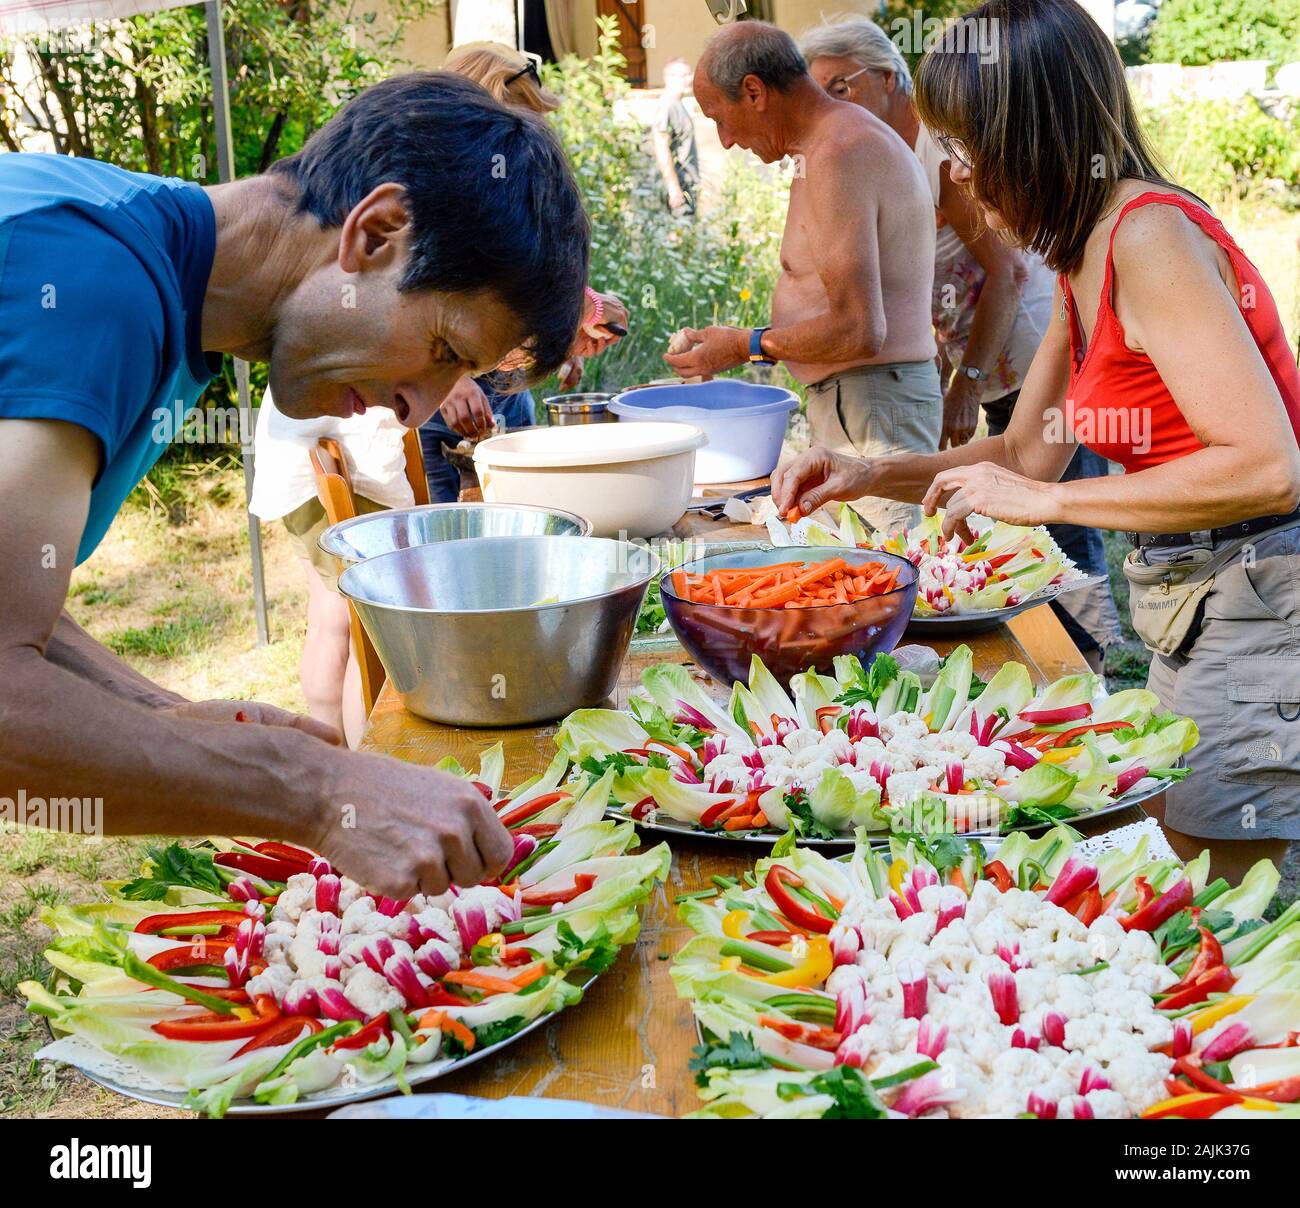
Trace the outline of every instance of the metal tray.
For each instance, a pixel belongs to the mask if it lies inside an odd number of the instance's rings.
[[[782,837],[782,833],[773,831],[753,833],[704,831],[674,819],[644,821],[631,818],[625,806],[609,806],[605,816],[621,821],[631,821],[644,830],[724,844],[772,845]],[[1030,833],[1048,830],[1054,826],[1105,817],[1134,807],[1164,791],[1167,785],[1162,783],[1141,792],[1131,792],[1099,809],[1082,813],[1051,823],[1041,823],[1013,828]],[[853,836],[833,839],[798,838],[795,845],[818,848],[841,848],[853,845]],[[1010,832],[976,830],[957,833],[962,837],[1001,841]],[[880,832],[880,837],[870,836],[871,846],[885,846],[888,842],[888,832]]]
[[[380,1082],[345,1089],[336,1087],[304,1096],[292,1104],[276,1105],[261,1105],[237,1098],[226,1111],[226,1116],[256,1116],[290,1114],[332,1108],[400,1092],[396,1079],[387,1079]],[[512,1035],[497,1043],[450,1061],[435,1061],[426,1066],[407,1066],[402,1076],[408,1086],[422,1085],[459,1071],[502,1050],[556,1018],[561,1012],[550,1012],[529,1023]],[[186,1111],[185,1093],[145,1089],[120,1083],[106,1076],[95,1074],[77,1067],[86,1078],[100,1086],[129,1098],[156,1105]],[[599,974],[592,974],[578,984],[585,993],[598,978]],[[46,1024],[52,1038],[56,1038],[47,1019]]]
[[[1107,581],[1102,576],[1091,576],[1058,586],[1046,589],[1014,606],[982,611],[929,617],[912,616],[905,632],[908,636],[937,638],[942,639],[988,632],[1027,610],[1049,603],[1065,593]]]

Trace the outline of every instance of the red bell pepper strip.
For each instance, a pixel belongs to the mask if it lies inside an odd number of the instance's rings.
[[[136,924],[134,931],[141,934],[155,934],[163,931],[184,928],[216,925],[222,927],[236,928],[248,917],[241,912],[230,910],[206,910],[181,913],[168,913],[147,916]]]
[[[1172,1100],[1165,1106],[1156,1105],[1142,1113],[1142,1119],[1155,1119],[1172,1117],[1184,1119],[1208,1119],[1225,1108],[1241,1102],[1243,1097],[1235,1092],[1209,1094],[1208,1096],[1189,1103],[1180,1103],[1176,1100]]]
[[[513,827],[528,820],[563,799],[573,795],[569,791],[560,790],[537,797],[498,816],[501,823],[507,827]]]
[[[832,930],[835,920],[817,912],[790,892],[788,887],[798,887],[804,884],[803,879],[787,867],[779,864],[774,864],[769,868],[763,885],[780,913],[796,925],[808,931],[826,934]]]
[[[1141,907],[1134,913],[1121,920],[1121,924],[1127,932],[1134,930],[1152,932],[1177,913],[1191,906],[1194,897],[1190,878],[1183,876],[1172,888]]]
[[[1086,702],[1079,705],[1045,710],[1026,710],[1018,714],[1019,719],[1035,725],[1052,725],[1081,720],[1092,715],[1092,705]]]
[[[525,890],[522,895],[522,906],[527,907],[550,906],[565,904],[588,892],[597,880],[595,874],[577,873],[574,879],[574,885],[570,888],[543,892],[534,890]]]
[[[1270,1083],[1250,1087],[1247,1092],[1251,1097],[1268,1099],[1273,1102],[1282,1103],[1295,1103],[1300,1101],[1300,1076],[1287,1078]]]
[[[1053,735],[1052,740],[1041,744],[1044,749],[1071,745],[1073,740],[1088,732],[1098,734],[1120,730],[1133,728],[1132,723],[1125,721],[1107,721],[1084,724]]]
[[[334,1043],[333,1047],[337,1049],[362,1049],[375,1042],[383,1035],[389,1034],[391,1030],[391,1024],[386,1013],[373,1018],[356,1032],[341,1038]]]
[[[214,864],[233,869],[267,881],[278,882],[286,882],[291,877],[308,871],[298,863],[257,854],[241,852],[221,852],[213,857]]]
[[[699,825],[703,828],[711,828],[720,822],[724,813],[737,805],[737,801],[733,798],[718,802],[706,809],[699,818]]]
[[[559,823],[537,823],[533,824],[527,824],[513,828],[516,834],[527,834],[539,839],[547,839],[553,837],[561,827]]]
[[[272,995],[258,995],[254,1001],[254,1018],[245,1020],[212,1012],[180,1019],[160,1021],[150,1026],[155,1032],[169,1039],[200,1042],[209,1042],[248,1038],[255,1035],[280,1016],[280,1009]]]
[[[1211,993],[1225,992],[1231,988],[1237,979],[1226,966],[1221,965],[1204,973],[1195,982],[1171,993],[1157,1004],[1158,1010],[1178,1010],[1206,1000]]]
[[[1086,926],[1090,926],[1101,914],[1103,910],[1103,899],[1099,890],[1096,885],[1078,895],[1068,903],[1065,908]]]
[[[257,1049],[288,1044],[298,1039],[304,1026],[308,1027],[311,1032],[320,1032],[324,1025],[316,1018],[298,1015],[299,1016],[283,1016],[265,1027],[242,1046],[233,1056],[238,1057]]]
[[[986,877],[993,881],[998,892],[1005,893],[1013,887],[1014,881],[1008,869],[999,861],[995,860],[987,863],[984,870]]]
[[[788,931],[754,931],[745,935],[746,940],[778,946],[782,946],[791,940],[793,933]]]
[[[1197,1093],[1195,1086],[1188,1082],[1177,1078],[1166,1078],[1165,1083],[1166,1090],[1170,1098]]]
[[[254,850],[261,854],[274,858],[303,865],[302,871],[306,871],[312,860],[316,858],[314,854],[306,850],[290,845],[274,841],[265,841],[255,845]]]
[[[758,1020],[760,1025],[778,1033],[785,1039],[829,1051],[835,1051],[843,1039],[842,1034],[831,1028],[815,1026],[791,1020],[785,1020],[767,1015],[760,1015]]]
[[[1173,1068],[1175,1073],[1192,1083],[1196,1089],[1212,1093],[1229,1094],[1237,1094],[1231,1088],[1205,1073],[1197,1061],[1185,1055],[1175,1060]]]
[[[1154,899],[1155,893],[1145,877],[1138,876],[1135,881],[1135,886],[1137,893],[1138,904],[1139,908],[1144,907]]]
[[[1209,928],[1202,926],[1199,929],[1201,937],[1200,947],[1196,956],[1184,977],[1174,986],[1170,988],[1169,993],[1173,994],[1194,984],[1206,973],[1225,964],[1222,946]]]
[[[174,973],[183,971],[195,976],[227,976],[222,961],[225,950],[231,946],[232,941],[204,938],[203,945],[193,944],[182,944],[155,954],[148,958],[148,964],[161,972]]]

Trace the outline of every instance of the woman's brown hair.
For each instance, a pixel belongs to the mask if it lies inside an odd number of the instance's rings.
[[[1041,255],[1051,270],[1066,274],[1080,265],[1087,239],[1107,209],[1118,181],[1131,177],[1169,188],[1170,183],[1140,126],[1118,54],[1092,17],[1074,0],[992,0],[953,23],[923,57],[915,75],[915,100],[921,119],[944,145],[960,144],[972,171],[971,188],[977,201],[999,215],[1018,244]]]

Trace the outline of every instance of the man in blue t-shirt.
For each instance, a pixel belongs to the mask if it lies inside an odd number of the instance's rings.
[[[0,154],[0,566],[0,799],[102,797],[108,833],[257,834],[296,840],[323,852],[368,889],[397,897],[475,883],[501,870],[512,842],[476,789],[457,778],[404,762],[340,749],[338,734],[319,723],[250,701],[187,702],[149,682],[81,631],[62,610],[73,566],[92,554],[122,502],[162,452],[161,433],[177,432],[225,353],[267,362],[277,406],[290,417],[347,416],[381,405],[418,428],[462,374],[486,374],[503,364],[534,380],[563,362],[580,324],[588,260],[588,227],[561,148],[544,126],[501,107],[479,87],[453,76],[418,72],[376,85],[345,106],[299,152],[260,177],[209,188],[60,156]]]

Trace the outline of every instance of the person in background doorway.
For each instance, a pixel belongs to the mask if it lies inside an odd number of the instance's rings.
[[[491,379],[465,376],[450,391],[437,414],[421,426],[419,435],[431,502],[456,502],[460,489],[460,473],[447,460],[442,447],[454,447],[464,438],[476,440],[496,432],[534,425],[536,405],[531,391],[507,393],[495,387]],[[441,69],[476,82],[502,103],[543,117],[557,110],[562,99],[542,83],[537,58],[497,42],[475,42],[453,49]],[[575,390],[580,383],[585,358],[603,350],[617,339],[602,324],[611,322],[626,328],[629,315],[620,300],[611,294],[601,294],[587,286],[583,324],[570,355],[557,374],[561,390]]]
[[[665,188],[668,208],[676,216],[694,216],[697,207],[700,179],[694,121],[684,102],[693,82],[693,69],[685,59],[677,58],[665,64],[663,88],[660,103],[651,127],[655,160]]]
[[[890,126],[915,153],[922,164],[937,218],[931,311],[945,387],[940,449],[965,444],[974,436],[982,404],[990,434],[1005,433],[1023,381],[1049,323],[1055,279],[1039,255],[1012,246],[987,227],[969,193],[951,180],[949,158],[918,118],[912,99],[912,79],[905,58],[883,29],[866,16],[848,15],[809,28],[798,39],[813,78],[831,95],[863,107]],[[1052,525],[1050,531],[1065,553],[1086,573],[1106,581],[1065,594],[1051,605],[1094,671],[1102,671],[1106,649],[1119,639],[1119,617],[1111,591],[1101,531],[1074,525]],[[1067,480],[1106,475],[1109,463],[1089,449],[1079,446],[1062,479]]]

